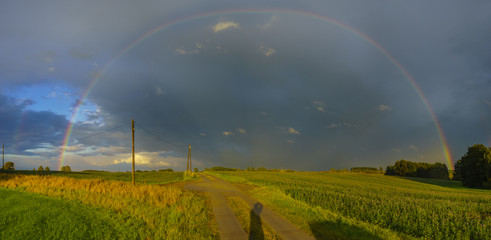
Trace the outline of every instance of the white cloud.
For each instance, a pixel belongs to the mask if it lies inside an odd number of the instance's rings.
[[[175,52],[181,55],[189,55],[198,54],[200,51],[196,49],[190,50],[186,50],[182,48],[178,48],[174,50],[176,51]]]
[[[297,135],[301,135],[301,133],[293,128],[291,127],[288,128],[288,133],[291,134]]]
[[[268,57],[276,53],[276,50],[272,48],[268,47],[265,46],[264,43],[261,42],[260,49],[263,53],[264,55]]]
[[[204,136],[203,137],[207,136],[207,134],[202,132],[201,134],[200,132],[200,136]]]
[[[483,100],[483,102],[489,106],[491,106],[491,101]]]
[[[185,165],[186,159],[185,157],[161,156],[167,152],[163,151],[160,151],[158,152],[139,152],[135,154],[135,164],[137,169],[142,169],[139,167],[150,168],[159,168],[163,167],[167,168],[172,167],[182,167]],[[122,153],[112,156],[96,155],[98,156],[85,157],[85,161],[91,165],[99,166],[102,167],[121,164],[123,163],[130,164],[132,163],[132,158],[131,154],[125,153]]]
[[[295,143],[295,141],[291,139],[287,139],[286,142],[291,144],[294,143]]]
[[[338,128],[342,127],[341,123],[331,123],[326,127],[331,128]]]
[[[162,90],[158,85],[155,90],[155,93],[159,95],[163,94],[163,91]]]
[[[329,128],[346,128],[344,127],[349,128],[359,128],[360,126],[358,125],[346,122],[340,123],[342,122],[337,122],[339,123],[331,123],[326,127]]]
[[[231,136],[235,134],[234,133],[230,131],[223,131],[223,135],[227,136]]]
[[[319,101],[313,101],[313,103],[315,107],[318,111],[325,112],[325,104],[323,102]]]
[[[237,128],[237,131],[242,134],[247,134],[246,130],[241,128]]]
[[[269,28],[276,22],[278,17],[276,16],[272,16],[269,20],[268,22],[267,22],[263,25],[259,27],[260,29],[264,31],[265,30]]]
[[[400,149],[396,148],[394,148],[391,150],[398,153],[402,153]]]
[[[196,48],[200,49],[204,48],[204,44],[200,42],[196,42],[195,45]]]
[[[415,151],[419,151],[419,150],[416,146],[411,144],[410,146],[409,144],[409,148],[410,148]]]
[[[49,72],[54,72],[55,70],[55,68],[53,67],[51,67],[49,68],[48,69]]]
[[[25,152],[42,154],[57,153],[60,151],[58,147],[56,147],[49,143],[42,143],[38,145],[37,148],[29,149],[25,150]]]
[[[386,111],[391,110],[393,109],[389,106],[382,104],[380,105],[376,108],[380,111]]]
[[[219,33],[217,32],[223,31],[229,29],[240,29],[240,27],[238,23],[230,21],[225,21],[223,22],[219,22],[215,25],[212,28],[214,33]]]
[[[58,97],[58,96],[57,92],[53,91],[49,93],[49,94],[43,97],[47,98],[54,98]]]

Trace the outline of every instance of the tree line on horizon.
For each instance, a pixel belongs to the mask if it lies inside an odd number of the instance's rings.
[[[434,178],[432,179],[449,179],[449,172],[447,166],[444,164],[439,162],[432,164],[424,162],[413,162],[402,159],[395,162],[394,166],[387,166],[385,173],[385,175],[395,175],[407,177]]]
[[[484,188],[491,189],[491,147],[487,147],[482,144],[475,144],[472,146],[468,147],[468,151],[459,159],[455,165],[455,169],[452,180],[462,181],[463,186],[475,188]],[[449,179],[449,172],[446,165],[438,162],[433,164],[421,162],[413,162],[401,159],[392,166],[387,166],[385,175],[395,175],[407,177],[415,177],[441,179]]]

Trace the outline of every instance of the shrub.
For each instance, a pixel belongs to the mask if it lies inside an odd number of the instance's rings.
[[[62,166],[61,169],[62,172],[71,172],[71,170],[70,166]]]
[[[6,161],[3,167],[4,170],[15,170],[14,163],[10,161],[7,162]]]
[[[384,171],[382,169],[382,171],[376,168],[372,167],[354,167],[350,169],[351,172],[355,172],[372,173],[379,173]]]
[[[204,170],[209,171],[236,171],[236,169],[223,167],[213,167],[211,168],[207,168]]]

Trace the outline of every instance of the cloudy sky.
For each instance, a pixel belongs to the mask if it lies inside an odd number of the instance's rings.
[[[56,169],[61,161],[75,170],[94,169],[126,171],[131,169],[131,118],[136,122],[137,169],[147,170],[164,168],[185,169],[188,144],[192,145],[194,166],[201,169],[212,166],[286,168],[301,170],[325,170],[360,166],[385,167],[402,158],[413,161],[447,163],[437,127],[441,124],[453,161],[457,160],[475,143],[491,145],[491,1],[344,1],[152,1],[30,1],[3,1],[0,9],[0,141],[5,144],[6,161],[14,161],[17,169],[33,169],[41,165]],[[72,130],[66,146],[62,143],[71,125]],[[398,64],[414,78],[413,84]]]

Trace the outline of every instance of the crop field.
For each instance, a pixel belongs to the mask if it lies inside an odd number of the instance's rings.
[[[4,228],[0,231],[1,239],[18,239],[18,236],[33,236],[38,233],[50,239],[218,239],[218,232],[208,198],[203,194],[187,191],[171,184],[161,185],[138,184],[134,186],[130,183],[97,179],[77,179],[66,177],[11,174],[0,174],[0,204],[2,208],[2,226],[12,226],[8,230]]]
[[[206,172],[231,182],[251,184],[256,187],[246,187],[248,193],[317,239],[491,239],[491,191],[465,188],[460,183],[455,181],[386,176],[379,174],[339,173],[242,171]],[[0,209],[2,213],[0,239],[36,238],[58,239],[219,239],[219,232],[207,194],[182,189],[182,184],[171,183],[186,180],[182,173],[164,172],[136,172],[140,183],[134,186],[130,183],[131,175],[127,173],[87,172],[61,173],[53,172],[43,175],[27,174],[0,174]],[[246,233],[261,239],[281,239],[278,235],[256,215],[251,212],[243,199],[232,196],[227,200]]]
[[[450,239],[491,239],[491,191],[485,190],[463,188],[459,182],[443,180],[414,179],[386,176],[378,174],[330,173],[298,173],[231,171],[212,174],[233,182],[250,183],[259,186],[251,194],[305,230],[320,239],[395,239],[399,238]]]

